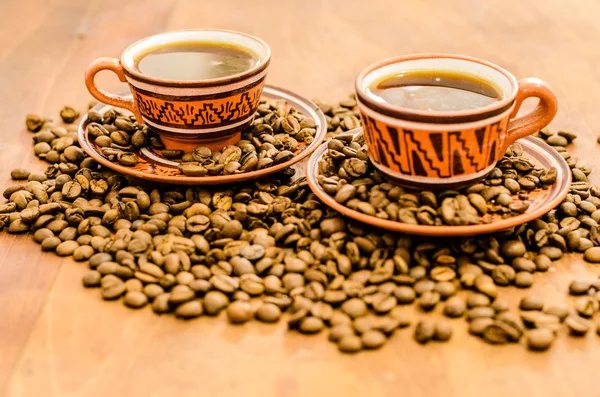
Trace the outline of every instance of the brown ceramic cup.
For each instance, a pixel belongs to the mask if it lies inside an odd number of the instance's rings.
[[[366,67],[356,79],[356,92],[370,158],[375,167],[386,177],[402,185],[421,188],[444,188],[468,185],[484,177],[503,156],[508,146],[520,138],[533,134],[549,124],[557,112],[557,99],[550,87],[544,82],[535,78],[526,78],[519,81],[506,70],[489,62],[465,56],[442,54],[416,54],[387,59]],[[459,111],[423,111],[397,106],[377,100],[367,88],[386,76],[422,70],[465,74],[483,80],[497,88],[501,96],[497,102],[478,108]],[[539,103],[533,111],[521,117],[515,118],[523,100],[530,97],[539,97]]]
[[[85,80],[89,92],[99,101],[118,107],[130,110],[135,115],[138,122],[144,123],[159,135],[167,148],[188,151],[199,145],[207,146],[212,149],[219,149],[227,145],[235,144],[241,137],[241,131],[250,123],[259,104],[266,77],[271,54],[269,46],[259,38],[244,33],[222,30],[192,30],[163,33],[143,39],[133,44],[125,50],[120,58],[98,58],[86,69]],[[215,79],[192,81],[165,80],[144,74],[137,68],[136,61],[140,55],[157,46],[166,47],[188,42],[203,42],[240,47],[255,56],[257,61],[254,67],[242,73]],[[94,76],[101,70],[112,70],[122,82],[127,82],[134,97],[108,93],[95,86]]]

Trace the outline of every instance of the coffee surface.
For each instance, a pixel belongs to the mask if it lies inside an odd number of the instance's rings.
[[[245,49],[231,45],[207,42],[184,42],[155,47],[141,54],[136,61],[136,67],[142,73],[152,77],[171,80],[186,81],[207,80],[221,78],[245,72],[258,64],[258,58]]]
[[[368,92],[379,101],[407,108],[424,111],[456,111],[480,108],[494,103],[502,99],[500,91],[489,82],[470,75],[457,72],[430,70],[404,72],[387,76],[368,87]]]

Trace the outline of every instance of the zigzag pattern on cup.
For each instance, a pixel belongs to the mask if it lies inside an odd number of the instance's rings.
[[[376,120],[362,113],[365,137],[372,160],[392,171],[405,175],[425,177],[445,178],[476,173],[485,169],[495,162],[502,153],[498,153],[501,147],[500,137],[503,136],[508,122],[508,118],[496,122],[480,128],[449,131],[431,131],[396,128]]]
[[[221,98],[217,98],[202,100],[185,100],[184,96],[180,101],[159,99],[145,94],[133,89],[134,94],[138,108],[144,117],[157,124],[164,126],[186,129],[194,129],[211,128],[233,124],[242,120],[252,114],[259,105],[264,82],[245,91]]]

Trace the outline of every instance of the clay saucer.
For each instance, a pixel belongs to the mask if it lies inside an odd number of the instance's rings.
[[[132,167],[124,166],[109,160],[102,153],[100,147],[93,143],[88,134],[86,128],[89,123],[87,116],[83,118],[79,126],[78,137],[80,144],[84,151],[102,165],[122,174],[154,182],[189,185],[214,185],[234,183],[257,179],[280,171],[297,163],[317,149],[322,142],[327,131],[327,126],[325,117],[321,110],[311,101],[288,90],[271,86],[265,86],[262,97],[268,100],[284,99],[287,104],[306,116],[314,118],[316,125],[316,132],[313,142],[308,145],[299,141],[299,147],[294,156],[289,161],[266,168],[237,174],[195,177],[183,175],[177,168],[179,163],[165,158],[151,148],[143,148],[135,152],[139,158],[139,163]],[[93,108],[101,114],[112,106],[100,103]]]
[[[331,208],[353,219],[382,229],[414,235],[455,237],[470,236],[502,231],[522,224],[540,217],[561,203],[568,192],[571,182],[571,172],[564,159],[553,149],[548,145],[535,137],[528,137],[518,141],[523,149],[524,155],[537,165],[546,168],[555,167],[558,173],[556,182],[545,190],[539,189],[530,192],[529,199],[530,206],[526,212],[510,218],[504,218],[495,214],[490,223],[464,226],[439,226],[417,225],[382,219],[349,208],[336,202],[333,197],[326,193],[317,181],[318,173],[318,163],[327,151],[327,142],[322,143],[308,161],[306,173],[308,184],[315,195]],[[355,135],[363,131],[361,127],[353,131]]]

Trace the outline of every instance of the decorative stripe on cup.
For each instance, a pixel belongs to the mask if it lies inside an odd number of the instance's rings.
[[[160,126],[164,126],[183,129],[194,130],[218,127],[238,123],[241,119],[253,114],[259,104],[264,84],[264,81],[247,90],[225,97],[214,99],[189,101],[184,97],[179,100],[165,100],[156,98],[151,94],[145,94],[133,89],[134,97],[138,108],[145,120],[149,121]]]
[[[395,173],[403,175],[433,178],[447,178],[478,173],[495,163],[501,154],[502,141],[508,122],[508,117],[487,125],[478,128],[459,130],[438,131],[434,132],[423,130],[403,129],[390,126],[361,113],[366,140],[371,158],[376,163]]]

